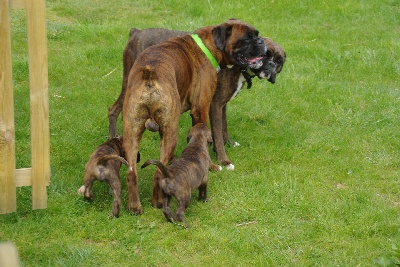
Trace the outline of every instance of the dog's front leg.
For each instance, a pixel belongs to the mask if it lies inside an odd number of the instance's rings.
[[[232,142],[228,133],[226,109],[226,104],[225,104],[222,109],[222,116],[221,120],[222,124],[222,132],[224,143],[231,145],[232,143]]]
[[[222,165],[227,166],[228,171],[229,170],[233,170],[234,166],[228,157],[225,150],[223,137],[222,132],[222,108],[218,102],[213,102],[211,103],[210,110],[210,118],[212,134],[213,142],[213,148],[217,155],[217,159]]]
[[[179,198],[177,197],[178,202],[178,206],[176,211],[175,218],[173,218],[177,221],[184,222],[184,214],[186,210],[189,205],[191,194],[183,193],[183,196],[179,196]]]
[[[234,147],[239,146],[241,145],[237,142],[231,140],[229,135],[228,132],[227,119],[227,115],[226,108],[227,110],[227,105],[225,104],[222,109],[222,129],[223,139],[225,144],[228,144]]]
[[[207,188],[208,176],[207,173],[203,179],[202,183],[199,187],[198,189],[199,191],[199,195],[198,199],[200,200],[207,201]]]
[[[170,204],[171,196],[164,193],[163,202],[163,211],[164,215],[168,222],[173,222],[174,217],[171,209]]]

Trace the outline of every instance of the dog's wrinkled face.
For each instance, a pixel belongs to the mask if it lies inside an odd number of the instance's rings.
[[[263,65],[259,68],[251,68],[251,72],[261,79],[267,79],[270,83],[275,83],[276,75],[281,72],[283,66],[286,59],[286,54],[281,46],[273,41],[269,38],[264,38],[264,41],[267,47],[267,53],[263,57],[262,61]]]
[[[262,38],[258,36],[258,31],[249,25],[236,19],[232,19],[216,27],[212,31],[215,43],[218,49],[224,51],[229,57],[229,64],[237,65],[241,67],[259,69],[262,65],[262,55],[266,54],[267,48]]]

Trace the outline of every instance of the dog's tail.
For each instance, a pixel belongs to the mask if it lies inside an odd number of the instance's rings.
[[[110,154],[112,155],[106,155],[99,159],[98,164],[104,165],[107,162],[105,161],[116,159],[120,161],[125,165],[126,165],[129,170],[132,170],[132,168],[128,162],[124,158],[120,156],[115,154]]]
[[[168,168],[168,167],[164,165],[164,164],[157,160],[149,159],[151,160],[147,160],[141,167],[142,168],[148,167],[146,166],[153,164],[151,165],[156,165],[161,171],[165,177],[172,178],[172,176],[173,176],[171,172]]]
[[[152,66],[148,65],[147,65],[143,68],[142,73],[142,80],[148,81],[152,81],[157,79],[157,75]]]

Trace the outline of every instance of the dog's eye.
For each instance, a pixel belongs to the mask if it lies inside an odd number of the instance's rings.
[[[280,65],[284,63],[283,62],[282,58],[278,58],[276,61],[276,63]]]

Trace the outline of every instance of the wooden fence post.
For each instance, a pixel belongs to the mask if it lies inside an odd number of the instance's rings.
[[[8,0],[0,0],[0,85],[0,213],[8,213],[16,211],[16,195],[15,170],[16,166],[15,159],[15,144],[14,121],[14,106],[12,80],[10,24],[9,12],[10,8]]]
[[[0,117],[0,214],[14,212],[16,211],[16,186],[32,186],[32,209],[42,209],[47,208],[47,187],[50,182],[50,142],[49,119],[48,86],[48,66],[47,45],[45,0],[0,0]],[[15,156],[15,141],[14,108],[13,98],[10,23],[9,13],[11,8],[26,9],[27,19],[29,62],[30,100],[31,135],[31,168],[16,169]]]
[[[32,184],[32,209],[38,209],[47,208],[47,186],[50,180],[50,152],[49,115],[48,92],[48,67],[47,46],[46,23],[45,0],[38,0],[34,1],[26,1],[28,38],[29,62],[30,96],[31,128],[31,144]]]

